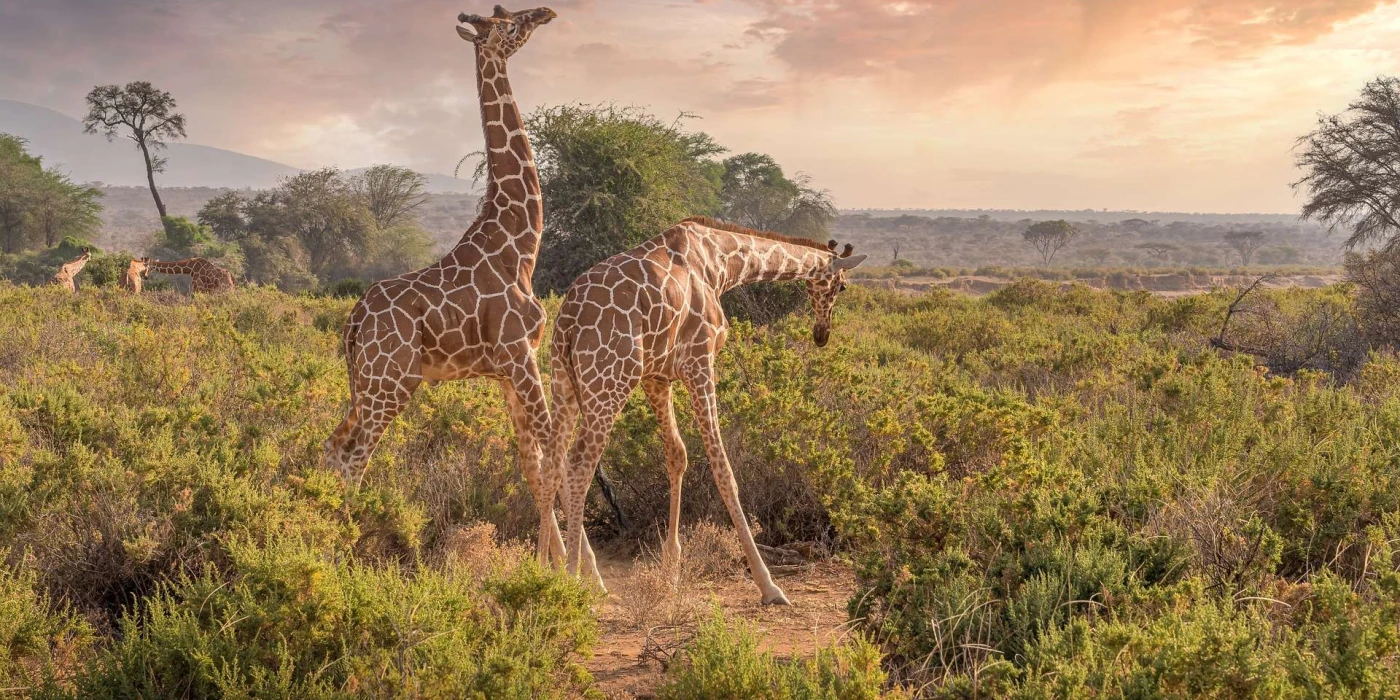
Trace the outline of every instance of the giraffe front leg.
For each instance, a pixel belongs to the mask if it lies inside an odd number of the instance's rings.
[[[510,377],[501,382],[516,435],[518,450],[518,463],[536,504],[540,520],[537,541],[537,556],[542,564],[549,562],[551,555],[563,558],[564,546],[554,511],[554,492],[542,470],[543,451],[551,432],[551,418],[545,401],[541,380],[531,352],[527,361],[512,372]]]
[[[781,589],[774,583],[754,541],[739,499],[738,488],[724,446],[720,428],[712,365],[707,364],[689,373],[686,383],[691,396],[692,404],[718,491],[727,508],[744,549],[753,580],[761,592],[763,605],[790,605],[789,601]]]
[[[643,381],[643,389],[657,419],[658,431],[664,447],[667,473],[670,484],[670,493],[668,527],[662,550],[663,564],[670,570],[679,572],[681,549],[679,537],[679,524],[683,478],[688,465],[687,451],[676,423],[670,382],[663,379],[648,379]]]

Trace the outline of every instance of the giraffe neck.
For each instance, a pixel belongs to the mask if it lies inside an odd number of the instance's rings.
[[[711,231],[700,248],[705,252],[702,264],[707,278],[719,293],[747,284],[764,281],[807,279],[816,276],[828,267],[833,257],[827,250],[737,233],[722,231]]]
[[[515,273],[515,282],[529,287],[538,253],[543,219],[541,189],[533,152],[524,129],[524,121],[514,97],[507,74],[506,59],[478,47],[476,51],[476,69],[485,147],[487,185],[477,222],[496,221],[500,224],[488,237],[474,237],[476,226],[458,243],[457,250],[480,247],[486,255],[502,257],[506,269]]]
[[[74,277],[82,271],[88,261],[85,259],[69,262],[61,268],[62,272],[70,277]]]
[[[189,274],[192,266],[186,261],[175,261],[171,262],[159,261],[152,261],[147,265],[150,270],[166,274]]]

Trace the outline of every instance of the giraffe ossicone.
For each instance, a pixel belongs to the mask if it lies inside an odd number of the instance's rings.
[[[726,290],[757,281],[804,280],[814,317],[813,340],[819,347],[828,341],[835,298],[845,287],[846,272],[863,262],[866,256],[852,256],[850,245],[838,256],[834,245],[744,228],[696,216],[633,249],[599,263],[576,280],[564,296],[552,340],[553,428],[547,454],[548,500],[561,486],[567,521],[569,571],[575,573],[587,563],[601,587],[582,526],[583,508],[588,488],[615,421],[629,394],[640,384],[657,416],[670,484],[669,518],[663,556],[674,563],[680,555],[679,530],[680,498],[688,457],[673,414],[672,384],[678,380],[687,388],[714,479],[743,545],[750,570],[765,604],[788,604],[786,596],[773,581],[750,532],[721,436],[715,374],[716,358],[729,329],[719,298]]]
[[[388,425],[403,410],[420,383],[479,377],[500,381],[516,435],[520,467],[540,510],[539,556],[564,558],[563,545],[551,501],[543,501],[542,452],[550,431],[550,416],[535,356],[545,330],[545,311],[533,293],[531,281],[539,249],[544,214],[539,179],[532,150],[507,75],[507,60],[525,44],[535,29],[557,17],[548,7],[512,12],[497,6],[491,17],[459,14],[458,34],[474,46],[477,85],[485,143],[487,184],[477,217],[454,248],[433,265],[370,285],[352,310],[342,337],[352,398],[345,417],[325,443],[325,465],[339,471],[350,484],[358,484],[372,454]]]

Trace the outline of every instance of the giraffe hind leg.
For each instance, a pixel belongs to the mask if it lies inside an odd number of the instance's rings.
[[[347,344],[347,366],[351,388],[351,403],[346,416],[333,433],[327,445],[327,466],[340,472],[348,484],[358,486],[362,479],[368,462],[387,427],[406,406],[421,382],[421,358],[417,347],[418,335],[414,327],[404,333],[371,315],[359,323],[357,330]]]

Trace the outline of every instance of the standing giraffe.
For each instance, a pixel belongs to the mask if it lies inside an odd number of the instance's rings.
[[[838,258],[833,240],[825,246],[810,240],[751,230],[696,216],[682,222],[660,236],[598,264],[575,281],[564,297],[552,340],[553,432],[548,448],[550,503],[563,478],[569,541],[567,546],[569,571],[576,574],[582,558],[601,587],[582,527],[586,492],[617,415],[633,389],[640,383],[657,416],[670,484],[669,522],[662,557],[672,563],[680,559],[678,534],[681,486],[688,459],[673,413],[672,383],[679,380],[688,390],[716,484],[744,547],[751,573],[765,604],[788,604],[785,595],[773,581],[755,545],[739,500],[737,485],[722,442],[715,385],[715,359],[726,338],[728,325],[719,300],[725,291],[744,284],[768,280],[804,280],[814,315],[813,339],[820,348],[828,340],[835,297],[845,288],[845,271],[858,266],[867,256],[850,257],[850,244]],[[567,445],[581,413],[581,422],[571,448]]]
[[[83,253],[61,267],[58,272],[47,281],[49,285],[64,286],[68,291],[76,293],[75,278],[85,266],[91,257],[90,251],[84,247]]]
[[[147,276],[149,269],[149,258],[134,258],[130,261],[128,269],[124,275],[119,281],[119,286],[123,289],[128,290],[137,294],[141,294],[143,283],[143,279]]]
[[[203,258],[194,257],[175,261],[154,261],[144,257],[140,260],[146,267],[147,272],[156,272],[169,275],[184,275],[190,278],[191,293],[216,293],[234,290],[235,284],[232,275],[226,270]]]
[[[421,382],[486,377],[500,381],[517,438],[519,466],[539,506],[543,487],[540,464],[550,419],[536,359],[545,328],[545,311],[533,294],[531,280],[538,253],[543,216],[540,185],[533,154],[506,73],[506,61],[524,45],[534,30],[557,16],[547,7],[511,13],[496,5],[492,17],[460,14],[457,33],[475,46],[476,74],[483,122],[488,183],[477,218],[451,252],[431,266],[371,285],[353,309],[343,334],[352,402],[344,419],[325,443],[326,465],[341,472],[349,483],[358,483],[372,453],[389,423],[401,412]],[[545,560],[551,551],[563,559],[563,544],[552,508],[540,507],[539,556]]]

